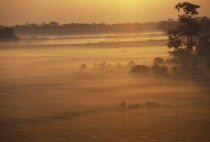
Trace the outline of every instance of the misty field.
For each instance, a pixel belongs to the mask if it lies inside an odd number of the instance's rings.
[[[94,36],[61,37],[52,39],[35,39],[37,40],[28,39],[12,47],[6,48],[6,44],[0,50],[0,135],[2,142],[16,141],[17,142],[123,142],[209,142],[210,138],[209,131],[210,127],[210,96],[209,83],[202,80],[197,81],[188,77],[184,78],[168,77],[140,76],[131,76],[127,66],[129,61],[134,61],[138,64],[151,66],[155,57],[169,58],[168,51],[163,41],[167,38],[160,34],[143,35],[102,35],[98,37]],[[128,104],[144,104],[147,102],[155,102],[159,104],[161,108],[150,108],[144,107],[133,110],[121,110],[120,103],[125,100]],[[95,66],[105,63],[111,68],[100,69]],[[87,66],[87,70],[79,70],[82,64]]]

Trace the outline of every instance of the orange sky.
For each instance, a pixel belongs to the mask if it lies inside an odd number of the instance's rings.
[[[35,23],[55,21],[62,23],[80,22],[89,23],[98,23],[103,22],[108,23],[131,22],[140,22],[155,21],[164,20],[170,18],[177,18],[177,13],[174,9],[174,5],[183,0],[0,0],[0,24],[7,25],[21,24],[30,23],[37,22]],[[202,6],[200,10],[200,16],[206,15],[210,17],[210,0],[186,0],[191,2],[196,3]]]

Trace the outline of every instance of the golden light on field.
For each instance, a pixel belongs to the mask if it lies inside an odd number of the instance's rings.
[[[210,55],[210,0],[0,0],[0,142],[152,142],[210,142]]]

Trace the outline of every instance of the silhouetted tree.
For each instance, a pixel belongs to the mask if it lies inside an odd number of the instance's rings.
[[[0,25],[0,29],[2,29],[6,27],[4,25]]]
[[[200,38],[197,46],[197,50],[196,54],[198,58],[200,65],[200,67],[205,67],[206,69],[206,67],[210,68],[210,36],[206,35],[201,37]]]
[[[168,19],[167,21],[163,21],[159,22],[158,26],[158,30],[159,29],[167,33],[168,32],[171,30],[176,28],[178,23],[179,22],[172,19]]]
[[[161,66],[156,63],[155,62],[151,69],[153,74],[158,75],[164,76],[168,74],[168,67],[166,66]]]
[[[50,21],[49,26],[54,27],[58,27],[59,25],[59,23],[57,22],[51,22]]]
[[[15,34],[13,30],[14,29],[8,28],[3,28],[5,29],[1,29],[0,32],[0,40],[1,42],[14,41],[18,41],[19,39]]]
[[[160,57],[155,57],[157,58],[154,58],[153,62],[160,65],[163,64],[164,64],[164,59]]]
[[[136,62],[134,61],[129,61],[127,66],[130,68],[131,68],[136,65]]]
[[[192,4],[188,2],[184,2],[176,5],[175,7],[178,11],[182,10],[184,11],[184,15],[179,15],[179,19],[178,20],[179,24],[177,27],[177,28],[171,30],[167,33],[169,42],[167,44],[169,48],[173,48],[175,50],[171,52],[170,52],[175,58],[175,59],[179,58],[179,59],[183,64],[187,64],[188,59],[194,55],[194,46],[196,49],[196,44],[198,40],[199,32],[199,25],[197,21],[195,20],[194,16],[198,14],[197,9],[201,7],[198,5]]]
[[[133,74],[140,74],[143,73],[141,74],[148,73],[149,73],[150,69],[150,68],[144,65],[136,65],[134,66],[130,69],[130,73]]]

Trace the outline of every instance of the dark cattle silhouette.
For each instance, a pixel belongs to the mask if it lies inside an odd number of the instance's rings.
[[[130,106],[129,104],[127,108],[129,109],[133,109],[133,110],[137,109],[142,108],[142,105],[136,104],[131,104]]]
[[[146,103],[142,105],[138,104],[131,104],[129,105],[124,101],[120,103],[120,107],[124,110],[126,109],[131,110],[136,110],[142,108],[159,108],[160,106],[158,103],[154,102],[146,102]]]
[[[143,105],[147,108],[159,108],[161,106],[155,102],[147,102]]]

